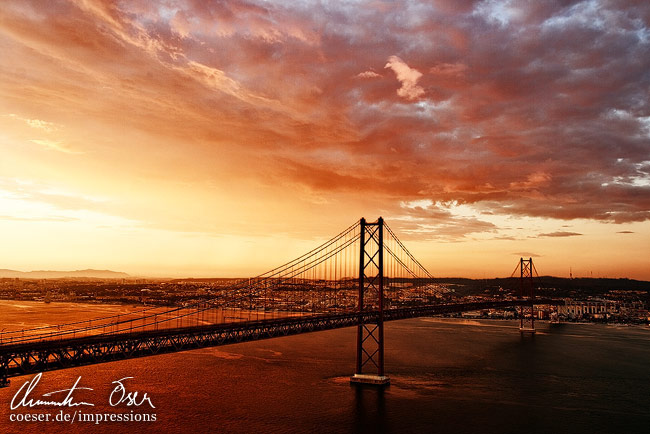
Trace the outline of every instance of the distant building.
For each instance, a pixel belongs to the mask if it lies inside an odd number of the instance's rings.
[[[618,314],[618,307],[616,302],[606,300],[594,299],[586,301],[566,299],[564,305],[559,306],[558,311],[559,315],[574,319],[579,319],[585,317],[592,317],[595,315],[603,316],[604,317],[608,314]]]
[[[612,318],[626,320],[631,320],[640,319],[647,316],[647,308],[642,301],[627,301],[600,299],[579,300],[565,299],[565,305],[558,306],[558,312],[561,317],[571,320],[592,319],[608,319]]]

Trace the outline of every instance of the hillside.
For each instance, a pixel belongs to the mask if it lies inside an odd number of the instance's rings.
[[[60,271],[40,270],[24,272],[15,270],[4,269],[0,269],[0,278],[42,279],[73,278],[89,278],[112,279],[127,278],[131,276],[123,272],[117,272],[109,270],[99,270],[91,269],[68,271]]]

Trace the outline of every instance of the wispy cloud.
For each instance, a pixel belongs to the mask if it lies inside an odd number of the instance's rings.
[[[466,239],[471,235],[496,232],[497,226],[490,222],[475,217],[461,215],[454,211],[452,207],[446,207],[428,200],[401,203],[400,211],[396,210],[392,225],[407,238],[426,240],[434,239],[438,240],[455,241]]]
[[[537,236],[542,237],[553,237],[551,238],[558,237],[565,237],[580,236],[584,234],[574,232],[560,231],[555,231],[557,232],[546,233],[542,233]]]
[[[82,154],[83,152],[70,149],[70,148],[65,145],[60,141],[45,139],[30,139],[31,142],[43,147],[47,149],[70,154]]]
[[[528,252],[516,252],[511,254],[516,256],[523,257],[529,257],[527,258],[536,257],[540,257],[544,256],[539,254]]]
[[[365,71],[358,74],[357,77],[362,78],[374,78],[381,77],[381,75],[373,71]]]
[[[38,129],[50,133],[57,130],[61,127],[54,123],[38,119],[32,119],[19,116],[15,114],[11,113],[6,115],[7,117],[18,120],[22,122],[35,129]]]
[[[20,217],[4,215],[0,215],[0,220],[14,221],[31,222],[67,222],[78,221],[80,219],[71,217],[63,216],[39,217]]]

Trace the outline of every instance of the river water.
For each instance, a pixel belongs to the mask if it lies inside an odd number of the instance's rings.
[[[539,324],[536,336],[520,336],[516,322],[504,321],[422,318],[387,323],[385,327],[386,347],[386,369],[392,384],[384,390],[353,387],[347,381],[355,366],[355,329],[349,328],[88,366],[45,373],[29,397],[46,400],[41,394],[71,387],[80,375],[78,386],[94,389],[74,391],[74,400],[96,404],[74,408],[41,407],[10,410],[11,402],[21,386],[34,376],[12,378],[11,387],[0,389],[0,433],[112,432],[209,433],[346,433],[351,432],[438,433],[619,433],[650,432],[650,328],[588,324]],[[132,308],[120,306],[0,301],[0,329],[16,329],[31,324],[40,325],[86,319],[93,316],[125,312]],[[52,418],[61,411],[71,416],[75,411],[97,414],[155,414],[156,421],[127,421],[21,422],[12,420],[16,415],[50,413]],[[114,381],[123,378],[128,391],[146,392],[154,408],[145,403],[139,407],[108,404]]]

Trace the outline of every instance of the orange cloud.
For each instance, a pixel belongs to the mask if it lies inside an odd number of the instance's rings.
[[[115,198],[104,211],[163,229],[211,231],[226,227],[241,234],[254,225],[256,233],[275,230],[289,220],[300,234],[310,233],[300,220],[316,214],[333,223],[342,219],[331,209],[393,213],[407,232],[456,240],[488,234],[506,242],[522,238],[506,229],[505,219],[543,219],[630,224],[650,220],[650,109],[647,47],[650,27],[648,6],[638,3],[598,1],[598,8],[529,2],[507,12],[496,9],[488,2],[413,2],[396,14],[396,3],[271,3],[248,0],[227,2],[169,1],[164,8],[155,2],[55,1],[44,8],[38,1],[9,2],[0,9],[0,119],[3,151],[15,163],[1,167],[10,176],[28,175],[36,180]],[[472,207],[476,216],[456,214],[441,203]],[[422,210],[406,209],[400,204],[424,200],[437,205]],[[533,228],[531,234],[551,234],[556,226]]]
[[[418,80],[422,77],[422,73],[410,67],[397,56],[390,56],[386,65],[385,68],[389,68],[393,70],[397,76],[397,80],[401,83],[401,87],[397,90],[397,94],[402,97],[410,100],[414,100],[422,96],[425,92],[423,88],[417,85]]]

